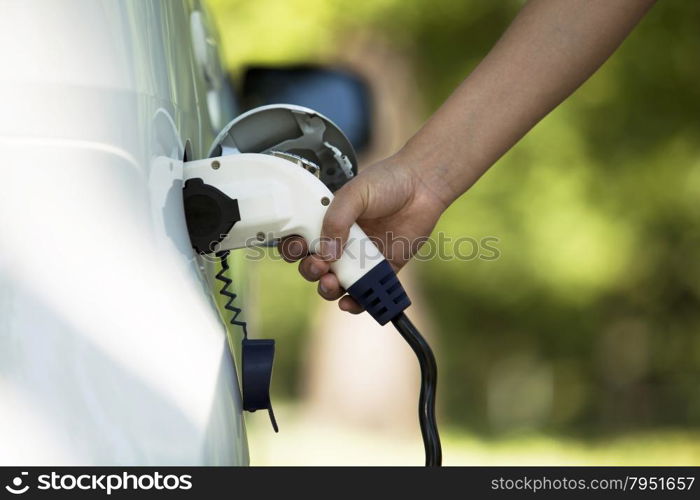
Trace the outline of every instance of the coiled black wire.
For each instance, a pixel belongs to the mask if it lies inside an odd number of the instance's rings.
[[[421,385],[418,410],[420,427],[425,450],[426,466],[442,466],[442,452],[435,414],[435,410],[437,379],[437,364],[433,353],[429,345],[405,314],[403,312],[391,321],[412,349],[418,358],[421,374]]]
[[[391,321],[414,352],[419,362],[421,374],[421,383],[418,410],[420,427],[425,450],[426,466],[442,466],[442,455],[441,444],[435,414],[437,379],[437,364],[433,353],[428,343],[405,314],[403,312]],[[229,268],[227,259],[229,252],[225,251],[217,253],[221,263],[221,270],[216,274],[215,278],[224,283],[219,293],[229,299],[223,307],[232,313],[231,324],[242,327],[245,337],[247,337],[246,323],[236,319],[242,310],[232,305],[237,295],[229,290],[233,280],[224,275]]]
[[[234,293],[228,288],[233,284],[233,280],[226,276],[225,273],[229,270],[228,259],[229,251],[217,252],[216,256],[220,258],[221,269],[215,276],[215,278],[224,283],[219,293],[228,299],[223,308],[233,313],[229,324],[241,327],[245,338],[247,338],[247,327],[246,322],[237,319],[242,310],[234,305],[233,303],[237,296],[238,295]]]

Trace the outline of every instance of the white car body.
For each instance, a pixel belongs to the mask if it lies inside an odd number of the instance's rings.
[[[2,67],[0,74],[0,307],[0,465],[159,465],[248,464],[248,454],[235,366],[228,347],[226,331],[218,315],[209,286],[191,249],[183,214],[181,190],[185,148],[189,159],[203,158],[220,127],[233,115],[210,24],[200,2],[193,0],[0,0],[0,40]]]

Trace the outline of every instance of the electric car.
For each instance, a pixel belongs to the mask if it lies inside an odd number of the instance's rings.
[[[0,464],[159,465],[248,464],[248,453],[236,359],[240,360],[241,328],[231,325],[215,280],[219,262],[194,254],[183,207],[183,163],[208,157],[220,131],[243,110],[238,101],[248,100],[248,105],[284,102],[325,108],[360,146],[368,137],[366,96],[360,82],[341,73],[310,68],[251,69],[241,86],[245,99],[237,98],[221,63],[217,33],[204,3],[197,0],[10,0],[2,3],[0,34],[3,68],[0,74],[0,146],[2,181],[0,200]],[[228,264],[238,308],[246,309],[246,277],[248,270],[240,255],[231,255]],[[264,136],[278,120],[273,120],[254,130]]]
[[[247,464],[248,455],[236,372],[202,262],[195,258],[188,236],[181,200],[183,159],[202,158],[223,125],[239,112],[219,58],[216,33],[203,3],[195,0],[171,1],[20,0],[3,2],[0,29],[3,69],[0,73],[0,152],[3,177],[0,214],[0,464]],[[244,283],[245,267],[240,267],[237,283]]]

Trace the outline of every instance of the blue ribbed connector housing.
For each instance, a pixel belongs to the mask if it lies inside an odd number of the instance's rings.
[[[409,306],[411,302],[388,261],[384,260],[373,268],[364,276],[346,290],[379,324],[383,325],[396,317]]]

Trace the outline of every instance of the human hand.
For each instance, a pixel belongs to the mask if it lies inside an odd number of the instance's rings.
[[[335,193],[335,197],[329,206],[323,222],[320,253],[309,255],[307,243],[301,237],[293,236],[283,239],[279,246],[282,256],[289,262],[300,260],[299,273],[310,282],[318,282],[318,293],[330,302],[340,298],[339,306],[342,310],[357,314],[364,309],[346,293],[330,269],[330,263],[340,257],[351,226],[356,222],[374,242],[397,272],[405,265],[431,233],[438,219],[448,204],[421,174],[420,167],[406,155],[400,153],[365,168],[358,175]]]

